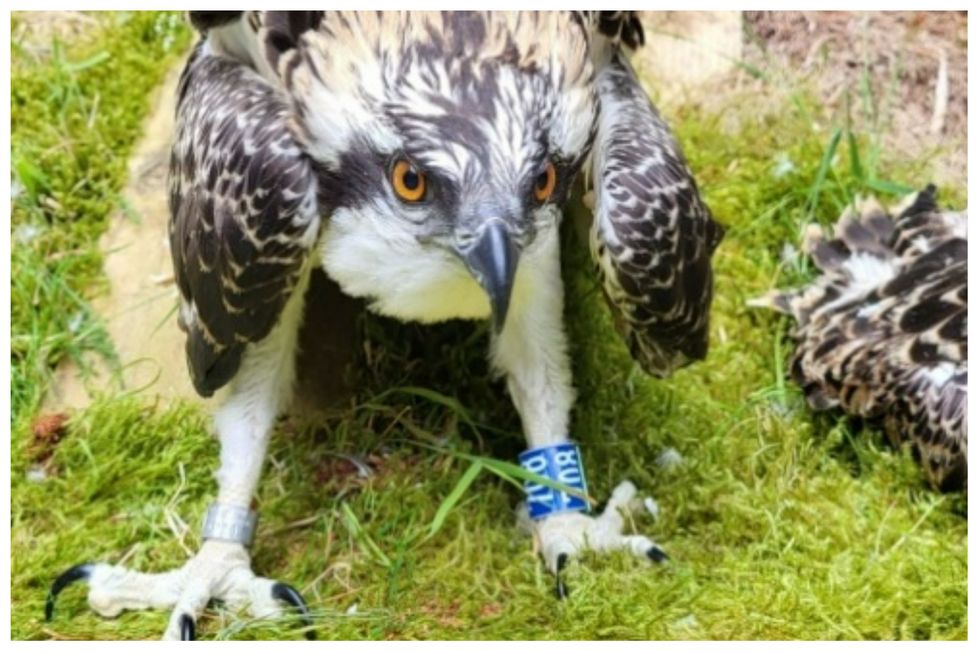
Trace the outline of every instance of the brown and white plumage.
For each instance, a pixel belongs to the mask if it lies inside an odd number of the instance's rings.
[[[795,291],[773,294],[771,306],[794,317],[797,323],[793,335],[798,344],[792,360],[791,375],[803,388],[811,406],[819,410],[837,407],[858,417],[879,419],[893,442],[911,442],[933,486],[946,490],[965,488],[967,472],[967,242],[966,213],[939,210],[934,187],[929,187],[890,212],[871,200],[859,205],[859,213],[846,212],[837,224],[833,238],[825,238],[818,227],[809,228],[804,245],[821,273],[810,285]]]
[[[173,607],[165,638],[194,638],[196,617],[212,597],[266,619],[288,602],[313,620],[296,589],[253,573],[247,549],[256,520],[251,508],[273,424],[291,396],[299,331],[312,269],[318,265],[348,296],[365,298],[369,309],[406,321],[493,318],[488,354],[494,370],[504,376],[530,450],[569,442],[574,391],[564,327],[560,243],[561,208],[584,167],[596,183],[593,246],[609,305],[634,357],[651,373],[662,374],[705,353],[711,289],[710,255],[721,233],[703,205],[675,140],[646,97],[624,54],[644,40],[638,19],[631,12],[192,12],[192,21],[204,35],[181,78],[171,170],[171,246],[180,296],[180,323],[187,332],[187,361],[195,386],[203,396],[230,387],[214,419],[221,447],[217,500],[209,509],[200,550],[179,570],[151,575],[104,563],[75,566],[53,582],[51,598],[76,579],[90,582],[90,603],[105,616],[146,607]],[[663,561],[667,555],[646,536],[625,534],[621,509],[631,505],[637,488],[624,480],[600,516],[559,510],[531,525],[547,567],[558,576],[567,559],[583,550],[627,550],[646,560]]]
[[[176,280],[183,299],[178,321],[187,334],[187,359],[194,387],[206,397],[229,381],[237,371],[244,347],[267,336],[279,317],[319,232],[320,221],[315,198],[316,184],[312,164],[286,127],[290,108],[258,74],[227,59],[203,54],[199,45],[186,66],[178,89],[177,126],[171,158],[170,189],[170,240]]]
[[[527,176],[527,170],[494,169],[520,149],[527,149],[527,165],[538,165],[536,134],[550,127],[559,177],[555,196],[561,202],[590,151],[595,203],[592,250],[615,323],[635,359],[650,373],[661,376],[706,354],[712,283],[710,257],[723,232],[702,202],[678,144],[642,89],[625,53],[643,44],[642,26],[633,12],[604,12],[521,14],[467,13],[191,12],[196,26],[210,35],[208,47],[198,47],[187,66],[181,83],[171,170],[172,252],[182,300],[181,324],[187,331],[188,364],[198,392],[208,396],[235,376],[244,347],[267,336],[331,214],[375,200],[384,163],[373,154],[398,138],[408,155],[434,169],[443,168],[459,179],[457,191],[464,197],[512,192],[508,181],[495,186],[487,173]],[[416,237],[433,241],[453,225],[420,217]],[[522,247],[532,241],[543,214],[513,231]],[[371,294],[365,278],[337,278],[351,294]],[[342,277],[351,266],[335,257],[333,276]],[[515,130],[524,130],[524,142],[508,143]],[[446,205],[464,220],[468,207]],[[494,150],[493,129],[504,148]],[[511,65],[524,75],[504,75]],[[520,117],[509,124],[500,119],[510,114]],[[521,213],[517,205],[500,211]]]
[[[597,84],[601,108],[593,162],[595,218],[591,235],[593,255],[602,274],[604,293],[615,314],[617,328],[627,343],[633,356],[647,372],[661,377],[692,361],[704,358],[708,345],[708,318],[712,295],[711,256],[724,233],[700,198],[698,188],[676,140],[638,82],[635,73],[621,50],[612,50],[607,63],[598,70]]]

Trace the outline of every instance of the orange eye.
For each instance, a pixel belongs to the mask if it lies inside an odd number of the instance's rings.
[[[424,198],[426,190],[426,184],[425,175],[419,171],[408,161],[403,159],[396,162],[391,171],[391,184],[397,196],[405,202],[417,202]]]
[[[533,189],[533,194],[536,201],[540,203],[546,202],[551,196],[554,191],[556,183],[556,171],[554,165],[549,161],[546,167],[539,175],[535,181]]]

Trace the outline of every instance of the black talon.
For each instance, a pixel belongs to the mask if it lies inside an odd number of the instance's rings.
[[[195,641],[195,623],[192,617],[187,614],[182,614],[180,618],[181,641]]]
[[[658,546],[655,545],[646,551],[646,556],[656,563],[660,563],[669,560],[669,557],[665,551]]]
[[[309,640],[316,640],[316,633],[313,627],[313,620],[308,607],[305,601],[297,590],[290,585],[280,582],[276,582],[272,587],[271,594],[274,599],[287,603],[296,608],[307,627],[305,633],[305,637]]]
[[[84,563],[73,566],[56,578],[51,587],[47,596],[45,606],[45,621],[50,621],[53,615],[56,597],[60,594],[61,591],[74,582],[81,580],[87,580],[91,574],[93,566],[91,563]]]
[[[555,591],[556,597],[560,600],[564,600],[569,594],[567,587],[561,578],[561,574],[568,561],[568,556],[564,552],[558,555],[556,563],[556,582]]]

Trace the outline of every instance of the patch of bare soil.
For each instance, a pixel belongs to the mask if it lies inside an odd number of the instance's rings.
[[[887,150],[915,158],[938,147],[943,149],[933,173],[943,178],[935,180],[965,187],[967,154],[967,12],[792,12],[768,11],[744,13],[746,40],[744,52],[745,62],[762,69],[781,67],[791,74],[811,79],[826,104],[828,115],[845,111],[849,93],[852,118],[862,131],[876,128],[862,114],[862,86],[866,80],[877,105],[878,126]]]
[[[152,101],[154,107],[145,125],[144,134],[130,158],[128,181],[122,193],[130,210],[113,214],[109,228],[99,241],[110,291],[92,302],[92,306],[103,319],[121,365],[118,371],[93,353],[87,360],[95,373],[88,376],[67,358],[59,366],[45,402],[47,409],[81,408],[88,405],[96,394],[111,389],[125,389],[165,398],[196,398],[184,361],[184,338],[176,323],[177,291],[173,276],[167,229],[169,214],[166,198],[166,177],[173,123],[176,90],[180,69],[179,65],[172,70]]]
[[[75,11],[39,11],[35,12],[12,12],[13,25],[10,42],[38,60],[50,55],[52,44],[55,39],[63,43],[78,42],[91,33],[100,25],[97,18],[86,13]]]

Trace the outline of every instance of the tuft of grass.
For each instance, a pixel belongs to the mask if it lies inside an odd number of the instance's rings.
[[[13,42],[11,80],[11,156],[14,188],[11,212],[11,308],[12,424],[19,426],[36,411],[47,387],[51,370],[64,356],[72,357],[84,366],[84,351],[112,357],[112,345],[86,300],[102,288],[101,261],[97,240],[108,224],[108,216],[121,205],[119,193],[125,179],[128,155],[138,136],[155,89],[164,74],[186,48],[190,34],[177,12],[125,12],[94,14],[99,26],[77,45],[52,42],[49,57],[29,58],[23,45]]]
[[[784,319],[745,307],[745,299],[804,280],[809,271],[783,247],[797,242],[805,221],[833,222],[855,193],[874,190],[876,184],[922,186],[928,159],[902,163],[875,149],[876,135],[854,133],[843,115],[815,129],[821,103],[803,87],[794,87],[784,103],[761,110],[737,95],[721,110],[687,104],[667,111],[710,207],[729,230],[714,260],[717,280],[709,358],[665,381],[644,377],[616,336],[583,244],[569,228],[563,236],[568,325],[578,397],[573,416],[573,436],[581,443],[593,495],[601,500],[625,477],[661,504],[660,518],[638,515],[634,527],[658,540],[672,556],[668,565],[652,566],[624,554],[586,556],[566,571],[572,597],[560,604],[552,598],[553,580],[513,524],[516,472],[505,464],[524,448],[519,423],[502,383],[490,378],[485,353],[487,327],[459,322],[425,328],[365,316],[358,394],[315,424],[280,421],[258,496],[261,519],[252,558],[255,571],[295,584],[309,600],[320,637],[327,639],[964,639],[967,633],[967,529],[964,497],[930,494],[910,456],[888,449],[879,434],[831,415],[813,415],[785,375]],[[17,638],[156,639],[167,624],[166,612],[127,613],[107,621],[89,611],[81,586],[65,590],[51,624],[42,622],[44,593],[55,574],[81,560],[104,560],[156,572],[180,566],[199,544],[197,525],[213,493],[218,448],[202,411],[189,405],[159,406],[109,391],[91,407],[72,417],[60,442],[40,461],[28,427],[50,365],[76,348],[95,347],[64,326],[99,284],[95,236],[104,226],[123,168],[95,164],[124,157],[138,129],[145,93],[133,76],[150,63],[101,37],[63,61],[96,63],[70,73],[78,80],[114,64],[127,85],[104,79],[81,85],[76,107],[92,109],[93,95],[114,87],[126,135],[91,145],[100,154],[79,172],[73,142],[90,136],[55,137],[23,108],[17,115],[15,146],[48,157],[22,156],[24,194],[14,224],[42,224],[46,235],[15,263],[15,374],[21,375],[12,447],[12,635]],[[198,624],[201,638],[299,638],[302,627],[291,618],[260,622],[212,605]],[[21,101],[54,115],[44,91],[66,68],[54,57],[15,77]],[[161,36],[146,35],[159,18],[134,13],[122,21],[107,17],[107,35],[158,54]],[[86,204],[63,214],[45,204],[45,198]],[[965,200],[964,189],[943,188],[942,196],[953,204]],[[681,454],[678,466],[657,463],[668,448]],[[42,255],[55,254],[78,267],[59,269]],[[82,200],[65,189],[87,187],[101,179]],[[30,303],[34,293],[47,293],[44,305]],[[67,290],[49,291],[53,275]],[[771,70],[761,78],[786,81]]]

